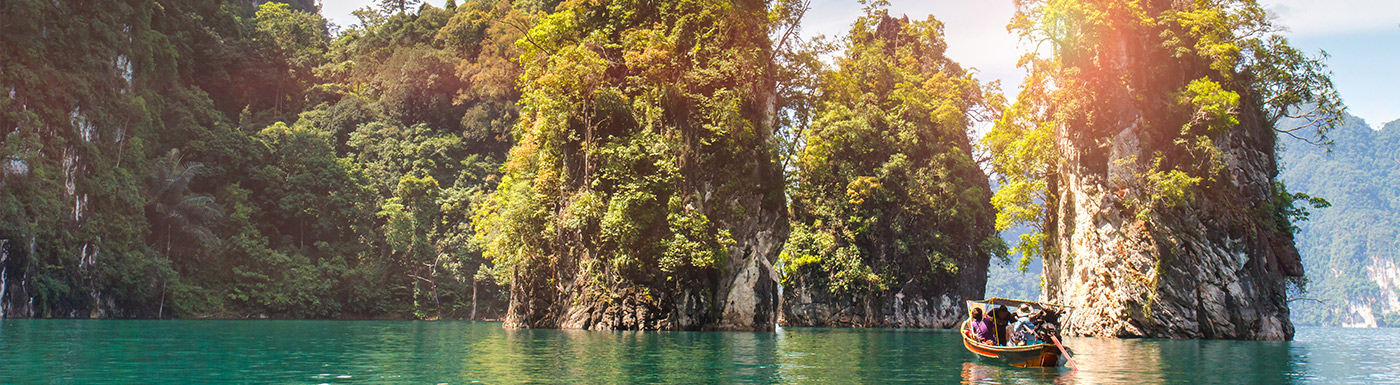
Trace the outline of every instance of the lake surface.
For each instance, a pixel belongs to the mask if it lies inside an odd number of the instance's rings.
[[[1295,342],[1129,340],[1070,338],[1064,343],[1075,351],[1080,370],[1013,368],[978,359],[964,349],[953,331],[826,329],[783,329],[775,333],[697,332],[604,332],[541,330],[507,331],[499,323],[477,322],[0,320],[0,383],[255,383],[312,384],[625,383],[938,383],[1016,384],[1207,383],[1231,384],[1346,383],[1400,383],[1400,329],[1299,328]]]

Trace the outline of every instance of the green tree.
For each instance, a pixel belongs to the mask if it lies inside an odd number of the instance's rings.
[[[841,69],[827,72],[821,82],[810,128],[803,132],[796,162],[796,182],[791,189],[793,232],[780,258],[787,305],[798,306],[799,296],[830,298],[812,301],[833,303],[833,309],[853,309],[872,301],[892,309],[896,293],[903,293],[908,301],[952,295],[954,299],[980,299],[990,256],[1004,256],[1004,245],[993,229],[994,212],[988,203],[991,194],[986,175],[975,165],[968,133],[975,121],[995,114],[1000,98],[993,88],[983,86],[967,71],[946,56],[941,22],[931,17],[921,21],[889,17],[881,7],[868,7],[866,15],[857,19],[844,43],[844,55],[836,60]],[[788,312],[787,320],[801,325],[822,324],[827,320],[805,318],[805,314]],[[883,325],[884,314],[864,314],[866,319],[851,322]]]
[[[0,153],[0,211],[0,237],[13,253],[0,269],[11,280],[2,302],[32,304],[4,310],[12,317],[72,316],[148,316],[160,314],[160,284],[176,275],[147,239],[156,228],[148,221],[148,202],[142,191],[157,149],[181,147],[199,135],[218,117],[205,95],[185,82],[200,67],[189,60],[202,57],[204,50],[193,47],[195,41],[232,32],[223,27],[218,3],[156,5],[154,1],[106,2],[75,7],[40,1],[17,1],[0,4],[6,22],[0,25],[0,104],[0,124],[9,128]],[[197,17],[211,24],[195,27],[183,22]]]
[[[150,221],[154,228],[159,230],[154,234],[164,240],[164,255],[168,261],[172,256],[172,245],[177,235],[184,239],[193,239],[205,244],[213,244],[219,241],[205,224],[209,221],[222,216],[222,208],[215,202],[213,197],[205,194],[190,194],[189,185],[203,164],[196,162],[183,162],[179,149],[171,149],[166,156],[159,159],[151,169],[148,204],[154,215]],[[157,313],[158,318],[163,317],[166,281],[163,280],[160,306]]]
[[[783,206],[781,176],[772,152],[774,80],[768,3],[761,1],[599,4],[573,0],[542,20],[516,43],[521,51],[521,117],[501,184],[473,217],[477,240],[512,291],[511,324],[535,327],[557,326],[564,316],[551,303],[645,313],[627,319],[589,316],[579,327],[632,328],[700,328],[719,319],[721,275],[730,273],[731,258],[772,258],[765,255],[748,256],[753,222],[766,230],[786,228],[778,219]],[[685,303],[697,303],[703,316],[664,318],[674,312],[697,312]],[[760,328],[772,324],[755,318]]]
[[[422,1],[420,0],[377,0],[378,5],[387,11],[396,12],[401,14],[407,12],[410,7],[417,5]]]
[[[484,302],[489,313],[498,308],[495,283],[476,280],[487,267],[479,252],[468,242],[473,232],[469,214],[484,192],[494,188],[500,163],[511,140],[509,129],[516,123],[519,93],[514,84],[521,69],[512,59],[518,54],[514,43],[533,23],[534,17],[515,10],[508,1],[467,3],[456,13],[425,5],[416,13],[384,15],[372,10],[363,12],[373,22],[352,28],[333,43],[331,62],[320,69],[330,83],[324,88],[341,101],[303,115],[321,130],[335,131],[347,161],[371,182],[365,184],[376,192],[375,217],[384,236],[384,249],[374,253],[383,264],[384,287],[391,288],[393,302],[409,304],[401,309],[422,318],[470,316],[465,298],[472,297],[471,307]],[[400,196],[399,181],[430,178],[439,184],[429,199]],[[478,288],[490,292],[484,300],[475,295]],[[339,120],[346,115],[360,117],[349,121]]]
[[[287,112],[296,113],[301,107],[297,98],[316,82],[315,75],[312,70],[323,61],[329,37],[325,19],[315,14],[292,10],[285,3],[267,2],[259,7],[255,16],[255,34],[252,40],[263,56],[260,64],[271,65],[264,74],[270,77],[259,82],[271,88],[254,92],[272,91],[272,112],[275,117]]]
[[[1202,0],[1171,8],[1153,2],[1125,4],[1084,0],[1019,1],[1011,26],[1022,38],[1048,48],[1024,54],[1019,64],[1028,74],[1018,97],[981,143],[991,155],[991,164],[1001,186],[991,201],[998,211],[997,228],[1002,231],[1025,224],[1034,230],[1022,236],[1012,250],[1022,256],[1022,268],[1033,258],[1057,252],[1053,237],[1046,234],[1056,228],[1059,182],[1056,175],[1068,158],[1054,143],[1057,132],[1081,142],[1112,135],[1115,113],[1138,107],[1161,116],[1149,116],[1170,146],[1154,150],[1148,157],[1114,160],[1137,171],[1123,178],[1134,185],[1123,199],[1139,216],[1183,204],[1205,185],[1218,181],[1225,166],[1217,143],[1240,123],[1240,117],[1259,111],[1271,133],[1293,135],[1312,129],[1312,140],[1323,144],[1344,109],[1323,65],[1324,55],[1309,57],[1292,48],[1267,17],[1265,10],[1255,0]],[[1154,40],[1124,44],[1133,49],[1164,58],[1153,67],[1121,77],[1103,76],[1093,58],[1118,44],[1123,31],[1159,30]],[[1176,99],[1165,109],[1144,102],[1129,108],[1098,93],[1131,82],[1144,82],[1153,75],[1170,76],[1183,75],[1190,80],[1165,85]],[[1283,207],[1276,212],[1263,215],[1268,223],[1287,222]],[[1304,124],[1290,127],[1280,124],[1280,119],[1292,116],[1306,117]]]

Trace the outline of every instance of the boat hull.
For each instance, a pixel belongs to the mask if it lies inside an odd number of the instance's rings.
[[[1002,346],[979,343],[968,336],[969,321],[964,321],[960,330],[965,348],[978,356],[998,361],[1016,367],[1056,367],[1062,365],[1061,355],[1057,347],[1051,344],[1039,344],[1023,346]]]

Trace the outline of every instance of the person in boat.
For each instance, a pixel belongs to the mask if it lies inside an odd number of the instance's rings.
[[[1013,322],[1012,322],[1003,328],[1006,338],[1006,346],[1017,346],[1024,345],[1022,340],[1015,330],[1020,322],[1019,319],[1013,318]]]
[[[1033,312],[1029,305],[1025,304],[1021,304],[1016,313],[1016,321],[1009,327],[1008,334],[1011,335],[1011,340],[1017,345],[1031,345],[1039,343],[1034,333],[1036,326],[1032,319]]]
[[[1007,333],[1009,325],[1014,315],[1004,306],[998,305],[991,312],[990,316],[994,329],[994,341],[999,345],[1010,345],[1009,340],[1011,336]]]
[[[968,332],[970,337],[982,343],[989,344],[995,344],[995,337],[993,329],[994,326],[989,317],[983,315],[982,311],[979,307],[974,307],[970,310],[971,320]]]

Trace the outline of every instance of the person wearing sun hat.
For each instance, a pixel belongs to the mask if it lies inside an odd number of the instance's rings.
[[[1008,333],[1013,343],[1017,345],[1029,345],[1039,343],[1036,339],[1034,332],[1035,326],[1030,320],[1033,311],[1029,305],[1022,303],[1015,313],[1016,320],[1013,324],[1009,326]]]

